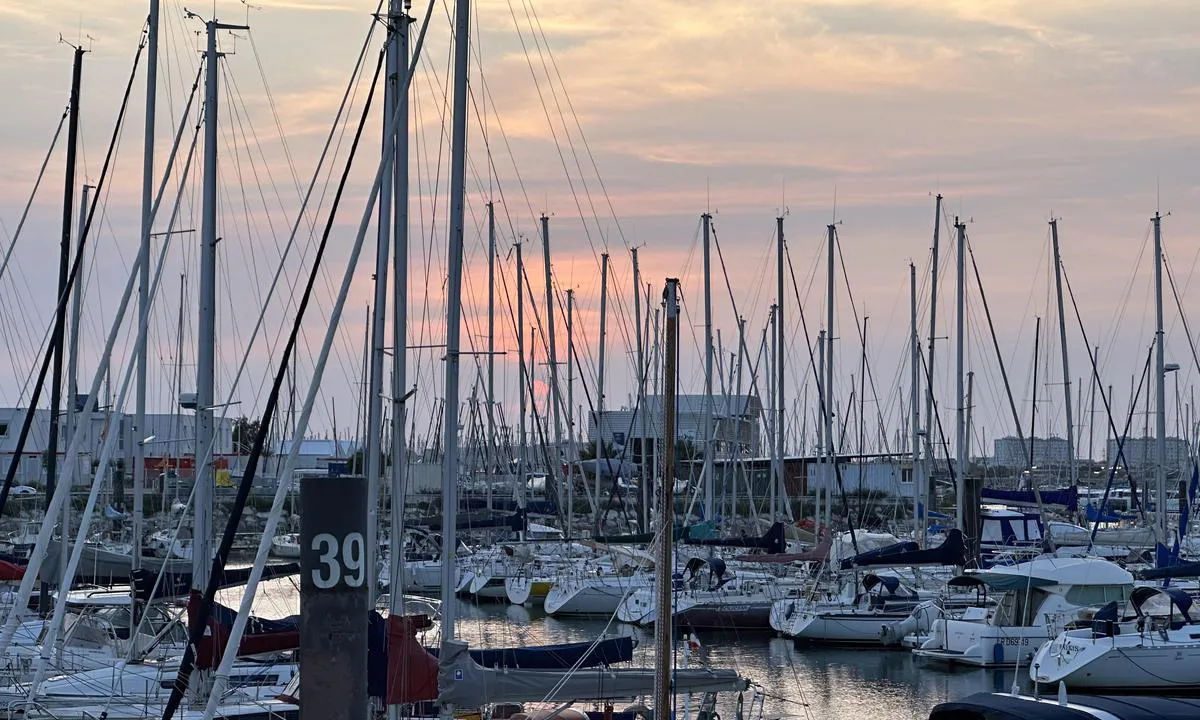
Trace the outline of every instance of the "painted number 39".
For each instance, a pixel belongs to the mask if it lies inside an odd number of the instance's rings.
[[[365,580],[364,553],[365,544],[363,536],[360,532],[351,532],[340,542],[333,534],[321,533],[314,536],[311,543],[311,549],[319,553],[321,566],[312,570],[312,580],[318,589],[328,589],[334,587],[343,580],[347,586],[355,588],[362,586]]]

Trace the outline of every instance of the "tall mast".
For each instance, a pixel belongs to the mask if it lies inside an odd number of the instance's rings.
[[[78,393],[78,364],[80,323],[82,307],[82,296],[78,290],[72,294],[70,328],[68,333],[67,372],[67,407],[64,414],[65,426],[65,443],[69,445],[77,427],[76,397]],[[84,183],[81,189],[81,198],[79,210],[79,225],[76,242],[76,255],[82,252],[84,237],[84,227],[89,204],[89,191],[94,187]],[[74,476],[76,468],[72,467],[71,471]]]
[[[470,0],[455,0],[454,80],[451,135],[452,151],[451,159],[449,237],[448,259],[446,368],[445,385],[444,460],[442,484],[443,507],[442,582],[442,642],[455,639],[456,522],[458,506],[458,420],[462,270],[464,243],[465,172],[468,104],[467,99],[469,62]],[[452,718],[452,708],[442,707],[442,714]]]
[[[660,323],[661,319],[661,307],[654,309],[653,324],[653,363],[654,367],[653,392],[662,401],[660,381],[661,349]],[[653,440],[652,465],[652,478],[659,479],[665,483],[665,477],[660,474],[662,469],[659,446],[661,441],[657,438],[658,432],[651,432],[657,437]],[[661,420],[661,416],[656,423],[654,430],[658,429],[658,425]],[[659,413],[663,412],[663,408],[660,404]],[[655,504],[657,504],[657,495],[655,495]]]
[[[711,521],[714,516],[714,490],[715,480],[712,460],[713,432],[713,330],[711,284],[711,215],[706,212],[702,214],[703,236],[704,323],[705,327],[705,392],[703,426],[703,443],[704,513],[705,519]]]
[[[561,508],[563,500],[561,469],[562,449],[562,433],[561,400],[559,395],[555,324],[555,307],[551,268],[549,218],[544,214],[540,217],[542,233],[548,343],[547,349],[549,366],[551,411],[554,425],[554,452],[550,455],[555,466],[548,469],[552,477],[556,478],[558,504]]]
[[[193,588],[202,590],[208,585],[212,527],[211,507],[213,478],[212,457],[215,356],[215,320],[216,244],[218,80],[219,76],[217,42],[218,23],[215,19],[206,22],[207,39],[206,64],[206,92],[204,108],[205,139],[203,161],[202,211],[197,348],[195,472],[193,550]]]
[[[769,516],[772,523],[776,518],[778,499],[779,478],[782,474],[781,468],[783,461],[779,448],[778,419],[780,415],[777,406],[772,408],[772,442],[770,455],[771,479],[769,491]],[[768,322],[770,326],[771,356],[775,364],[779,363],[781,340],[778,330],[779,307],[777,303],[770,306]],[[774,372],[774,366],[768,376],[768,394],[774,404],[779,402],[778,383],[778,373]],[[763,343],[766,343],[766,329],[764,329]]]
[[[776,387],[775,409],[777,415],[775,433],[775,454],[778,460],[773,478],[771,516],[772,523],[778,517],[779,511],[777,501],[786,502],[786,493],[784,479],[785,470],[784,447],[786,412],[785,372],[786,352],[785,348],[784,273],[786,257],[786,250],[784,230],[784,221],[782,215],[776,218],[777,250],[777,304],[775,313],[776,355],[775,363]]]
[[[67,365],[67,404],[64,412],[65,428],[65,446],[70,447],[74,435],[78,428],[76,397],[78,393],[78,370],[79,338],[82,298],[82,285],[77,283],[72,294],[70,327],[68,338]],[[60,553],[60,567],[65,572],[70,554],[69,527],[71,505],[64,503],[61,515],[63,534],[59,549]],[[90,186],[85,183],[82,187],[79,215],[76,255],[82,253],[85,238],[84,233],[89,202],[88,203]],[[69,477],[78,477],[78,456],[69,454],[65,458],[68,464]],[[64,577],[64,582],[69,583],[70,579]]]
[[[567,289],[567,311],[566,326],[568,347],[567,352],[567,402],[569,449],[570,456],[572,460],[578,459],[575,450],[574,400],[573,394],[574,382],[574,303],[575,293],[574,289]],[[572,524],[574,513],[574,472],[568,469],[566,490],[567,504],[564,515],[566,525],[564,529],[568,538],[572,537]]]
[[[920,417],[918,405],[920,394],[920,375],[919,371],[920,355],[920,345],[917,315],[917,281],[915,264],[910,262],[910,415],[914,522],[916,539],[921,548],[925,547],[927,537],[925,518],[924,499],[921,492],[922,484],[920,461]]]
[[[140,569],[143,526],[145,471],[145,445],[143,441],[146,422],[149,317],[150,307],[150,248],[153,202],[156,98],[158,41],[160,6],[159,0],[150,0],[147,30],[147,62],[146,95],[143,147],[143,174],[142,179],[139,290],[139,327],[146,328],[140,335],[135,351],[137,365],[135,383],[135,415],[133,433],[133,465],[132,570]],[[136,623],[136,602],[131,620]]]
[[[820,405],[821,411],[821,422],[817,426],[817,456],[823,466],[827,466],[833,460],[829,456],[829,445],[826,441],[827,428],[832,427],[833,421],[828,418],[829,412],[829,396],[824,388],[826,381],[824,377],[824,352],[826,345],[824,338],[826,331],[821,330],[817,332],[817,401]],[[829,491],[833,489],[834,476],[832,466],[824,468],[826,483],[824,490],[826,494],[826,502],[829,503]],[[821,517],[817,516],[817,526],[821,525]]]
[[[607,314],[607,284],[609,255],[604,252],[601,256],[601,271],[600,324],[599,330],[597,398],[595,426],[596,430],[595,445],[595,496],[596,502],[594,524],[595,533],[599,535],[601,518],[600,509],[601,477],[601,460],[604,456],[604,448],[602,426],[604,415],[604,382],[605,378]]]
[[[526,401],[526,371],[524,345],[525,330],[524,319],[524,267],[521,241],[518,239],[514,245],[516,254],[517,352],[519,376],[518,389],[518,465],[521,472],[517,482],[521,488],[525,487],[528,460],[527,456]]]
[[[966,432],[964,410],[965,391],[964,386],[965,360],[965,248],[966,242],[965,225],[956,218],[955,225],[957,235],[956,328],[956,460],[955,475],[957,479],[956,506],[956,527],[965,533],[963,520],[964,504],[964,481],[967,461],[966,454]]]
[[[678,280],[670,277],[666,282],[664,297],[666,317],[663,404],[664,473],[658,492],[659,515],[657,569],[658,586],[656,594],[657,620],[655,624],[655,645],[657,651],[654,691],[656,718],[670,716],[671,700],[672,621],[671,621],[674,504],[673,497],[675,454],[675,401],[678,322]]]
[[[390,20],[400,26],[393,30],[395,62],[395,101],[402,107],[395,113],[394,132],[395,151],[392,163],[394,197],[393,202],[393,313],[391,397],[392,401],[390,523],[391,552],[390,561],[390,613],[402,613],[405,564],[403,560],[403,514],[406,492],[407,455],[406,448],[407,406],[405,402],[407,381],[406,341],[407,337],[408,243],[408,215],[409,193],[408,94],[401,89],[409,87],[407,75],[409,62],[408,33],[412,19],[407,13],[405,0],[391,0],[389,10]],[[399,706],[389,706],[390,720],[400,720]]]
[[[937,328],[936,322],[938,305],[937,301],[938,289],[940,231],[943,197],[939,194],[935,197],[935,217],[930,270],[931,274],[929,327],[927,361],[926,406],[925,421],[926,425],[925,444],[925,457],[927,461],[926,474],[932,472],[936,462],[934,450],[934,433],[938,430],[934,414],[934,390],[933,383],[935,364],[935,347]],[[925,496],[922,503],[928,503],[929,488],[926,484],[924,488]]]
[[[635,435],[638,439],[640,459],[644,467],[646,455],[646,426],[645,419],[647,410],[645,406],[646,389],[645,346],[643,335],[641,296],[641,280],[637,249],[633,247],[630,251],[632,258],[636,347],[636,364],[637,399],[635,415]],[[644,533],[648,528],[648,503],[649,483],[641,482],[639,488],[638,509],[639,530]]]
[[[1076,459],[1075,438],[1070,387],[1070,374],[1068,357],[1067,330],[1065,317],[1060,248],[1059,242],[1057,220],[1053,218],[1050,222],[1055,268],[1055,277],[1060,338],[1063,384],[1065,400],[1066,435],[1068,467],[1068,481],[1072,486],[1078,483],[1078,465]]]
[[[825,440],[827,444],[827,459],[831,463],[826,498],[827,514],[831,513],[830,495],[827,493],[832,490],[838,476],[838,462],[835,442],[834,427],[835,396],[834,391],[835,282],[836,232],[835,225],[829,224],[827,228],[827,308],[826,353],[824,359],[825,381],[824,394],[825,418]]]
[[[1155,358],[1156,370],[1155,374],[1156,392],[1156,510],[1159,541],[1166,545],[1169,541],[1168,533],[1166,491],[1167,486],[1166,473],[1166,432],[1165,357],[1163,307],[1161,215],[1157,211],[1153,219],[1155,275]]]
[[[395,174],[386,170],[382,173],[377,210],[377,238],[371,314],[369,322],[370,337],[367,375],[365,437],[362,446],[367,489],[366,566],[372,578],[378,576],[378,539],[382,465],[382,420],[388,284]],[[386,157],[395,140],[394,114],[397,98],[397,88],[394,82],[398,64],[396,36],[399,30],[390,17],[392,9],[389,5],[389,28],[386,47],[386,76],[382,114],[381,153]],[[369,592],[373,604],[376,592],[376,585],[371,582]]]
[[[46,459],[46,505],[49,509],[57,480],[58,450],[60,426],[60,411],[62,403],[63,356],[67,306],[61,299],[67,291],[72,238],[72,222],[74,211],[74,188],[75,184],[81,75],[84,50],[80,47],[74,48],[69,119],[59,264],[58,293],[59,302],[56,312],[53,334],[50,341],[54,347],[52,363],[51,401]],[[44,581],[40,585],[39,610],[44,614],[49,608],[49,585]],[[64,539],[70,531],[64,525],[62,531]],[[29,412],[34,412],[31,401]]]
[[[487,474],[487,507],[489,511],[493,509],[492,476],[496,469],[495,448],[496,444],[495,429],[495,390],[494,386],[495,376],[495,268],[496,248],[494,202],[490,201],[486,204],[487,214],[488,242],[488,347],[487,370]]]
[[[213,454],[214,447],[215,357],[216,270],[217,250],[218,96],[219,60],[224,54],[217,51],[217,33],[221,30],[246,30],[244,26],[225,24],[215,18],[206,22],[207,48],[205,57],[206,93],[204,108],[204,145],[199,300],[197,343],[196,426],[193,550],[193,587],[203,593],[208,585],[212,556],[212,502],[214,479]],[[194,690],[199,693],[204,683],[194,683]]]

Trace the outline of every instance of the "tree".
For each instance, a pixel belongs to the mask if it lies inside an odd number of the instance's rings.
[[[595,443],[586,443],[581,446],[579,452],[580,460],[590,460],[595,459],[596,455],[595,450]],[[614,444],[610,442],[605,442],[603,448],[603,457],[610,458],[614,458],[618,456]]]
[[[260,422],[243,416],[234,421],[232,435],[234,452],[239,455],[250,455],[260,427]]]

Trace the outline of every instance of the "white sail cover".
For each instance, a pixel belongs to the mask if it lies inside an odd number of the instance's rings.
[[[605,667],[588,668],[574,671],[491,669],[480,666],[469,656],[467,643],[456,641],[445,641],[439,653],[438,684],[439,692],[438,703],[463,708],[477,708],[489,703],[507,703],[549,701],[553,702],[630,699],[650,694],[654,685],[654,670],[626,669],[616,670]],[[672,673],[675,693],[696,693],[746,690],[748,682],[730,670],[682,669]]]

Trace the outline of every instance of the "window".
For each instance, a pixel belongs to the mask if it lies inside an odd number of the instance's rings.
[[[0,425],[0,437],[6,437],[8,434],[9,426],[7,422],[2,422]]]
[[[909,484],[913,483],[913,468],[902,468],[900,482],[903,484]]]
[[[1111,601],[1126,603],[1128,592],[1125,585],[1077,585],[1068,588],[1065,594],[1066,599],[1073,604],[1078,606],[1103,605]]]

